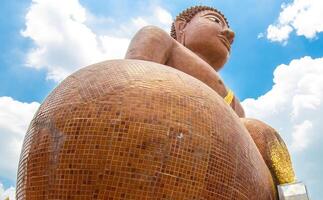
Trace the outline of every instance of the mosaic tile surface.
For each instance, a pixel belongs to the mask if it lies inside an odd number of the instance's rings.
[[[65,79],[47,98],[36,113],[26,134],[19,164],[17,184],[17,199],[178,199],[234,199],[243,200],[252,199],[259,200],[276,199],[274,185],[269,171],[256,146],[238,118],[224,101],[211,89],[196,79],[172,68],[151,62],[131,60],[115,60],[100,63],[84,68]]]
[[[280,185],[295,182],[296,179],[291,160],[287,147],[283,140],[277,132],[272,128],[263,122],[258,120],[245,118],[240,118],[249,132],[254,141],[258,148],[265,162],[272,173],[273,179],[276,185]]]

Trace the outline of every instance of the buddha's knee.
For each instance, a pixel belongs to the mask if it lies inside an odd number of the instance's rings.
[[[245,118],[240,118],[249,132],[260,152],[264,160],[271,172],[274,179],[277,185],[278,184],[291,183],[295,181],[295,177],[289,153],[287,147],[282,139],[275,129],[266,124],[265,123],[255,119]]]

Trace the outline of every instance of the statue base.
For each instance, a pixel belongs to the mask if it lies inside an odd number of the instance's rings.
[[[301,182],[295,182],[297,183],[277,185],[278,189],[279,200],[309,200],[308,193],[305,184]]]

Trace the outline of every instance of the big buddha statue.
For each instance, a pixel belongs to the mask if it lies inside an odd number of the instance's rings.
[[[239,100],[224,83],[218,73],[228,59],[235,36],[223,14],[214,8],[203,6],[196,6],[188,9],[179,14],[174,21],[170,35],[158,27],[148,26],[141,29],[133,38],[126,53],[125,59],[104,61],[84,68],[69,76],[52,91],[40,107],[31,122],[25,138],[19,164],[17,184],[17,199],[198,199],[274,200],[278,199],[277,185],[293,183],[295,178],[287,147],[276,131],[268,125],[258,120],[246,118]]]

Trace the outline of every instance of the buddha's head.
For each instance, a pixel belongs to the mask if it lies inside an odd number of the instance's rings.
[[[227,20],[221,12],[213,8],[205,6],[197,6],[186,9],[178,15],[172,25],[171,34],[172,37],[186,47],[195,53],[207,62],[217,71],[223,67],[227,60],[229,56],[231,48],[234,38],[234,33],[229,27]]]

